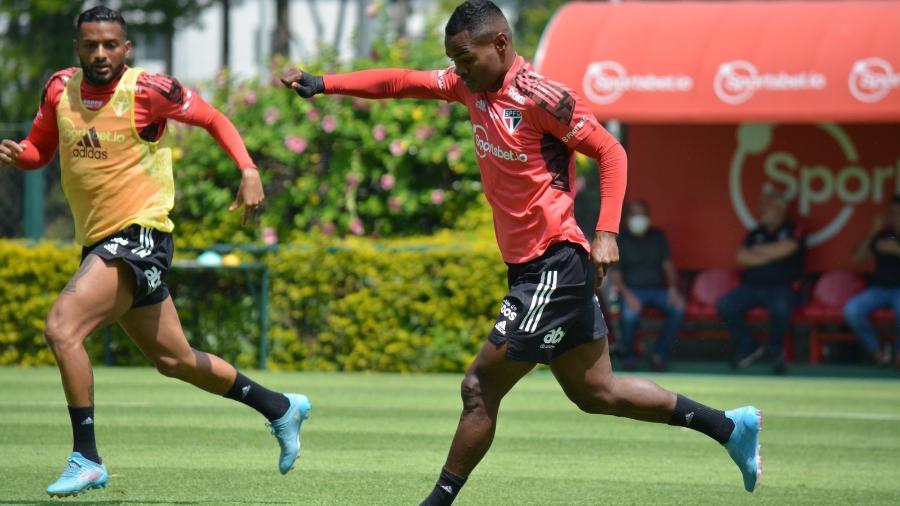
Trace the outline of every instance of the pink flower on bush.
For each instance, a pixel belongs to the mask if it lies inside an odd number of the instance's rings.
[[[355,235],[359,236],[364,234],[365,230],[362,222],[360,218],[354,217],[351,221],[349,225],[350,232]]]
[[[387,132],[385,126],[378,124],[373,127],[372,133],[373,137],[376,141],[382,141],[386,138]]]
[[[381,188],[385,191],[389,191],[394,188],[395,184],[395,177],[390,174],[383,174],[380,178],[380,184]]]
[[[444,201],[445,196],[443,191],[439,189],[431,191],[431,202],[435,205],[441,205]]]
[[[447,117],[450,113],[451,107],[449,103],[442,103],[438,108],[438,115],[442,117]]]
[[[360,181],[360,180],[359,176],[353,173],[348,173],[345,178],[347,185],[351,187],[355,187],[359,185]]]
[[[322,121],[322,128],[325,133],[332,133],[336,129],[337,123],[336,119],[330,115],[326,115]]]
[[[453,144],[448,150],[447,157],[450,162],[455,162],[459,160],[461,156],[461,147],[457,144]]]
[[[257,97],[254,91],[251,90],[246,93],[243,100],[245,106],[249,107],[255,104],[257,100]]]
[[[302,154],[306,150],[308,146],[308,141],[305,139],[297,136],[291,135],[285,136],[284,143],[285,147],[296,154]]]
[[[318,193],[322,195],[325,195],[328,191],[329,187],[328,184],[323,182],[324,183],[321,183],[318,189]]]
[[[336,228],[333,222],[328,221],[330,222],[326,222],[321,225],[322,233],[329,236],[334,234],[336,229]]]
[[[353,109],[359,111],[370,111],[371,107],[370,101],[363,99],[354,97],[352,104]]]
[[[278,238],[277,233],[275,229],[271,227],[265,227],[262,232],[262,238],[264,243],[268,245],[273,245],[278,242]]]
[[[317,109],[311,109],[307,114],[307,119],[310,121],[314,122],[319,120],[321,116],[320,115]]]
[[[396,213],[401,210],[401,203],[399,199],[395,196],[390,196],[388,199],[388,204],[390,211]]]
[[[268,125],[274,125],[277,121],[280,115],[278,109],[274,107],[268,107],[265,112],[265,123]]]
[[[403,155],[406,151],[402,142],[398,139],[394,139],[389,146],[389,150],[394,157]]]
[[[434,130],[429,127],[425,127],[417,129],[416,134],[417,139],[422,140],[430,138],[433,134]]]

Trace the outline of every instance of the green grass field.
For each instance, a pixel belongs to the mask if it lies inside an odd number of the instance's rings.
[[[719,445],[689,430],[582,414],[567,401],[549,373],[540,370],[522,381],[504,403],[495,444],[456,502],[461,505],[730,504],[900,504],[900,380],[799,379],[746,376],[660,375],[652,377],[664,386],[720,408],[754,403],[764,410],[763,452],[765,469],[761,489],[751,496],[742,490],[740,475]],[[119,369],[100,368],[96,372],[98,441],[111,474],[109,488],[64,501],[98,504],[229,504],[396,505],[417,504],[430,489],[444,459],[458,416],[458,375],[418,375],[255,373],[251,376],[274,388],[306,392],[313,401],[312,417],[303,428],[304,452],[297,468],[284,478],[276,470],[277,445],[256,413],[229,400],[212,396],[143,368]],[[43,488],[60,472],[70,447],[70,429],[56,369],[0,368],[0,467],[0,504],[50,504]]]

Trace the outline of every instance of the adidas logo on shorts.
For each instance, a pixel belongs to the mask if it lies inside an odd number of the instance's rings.
[[[503,320],[496,323],[494,328],[502,335],[506,335],[506,326],[507,320]]]

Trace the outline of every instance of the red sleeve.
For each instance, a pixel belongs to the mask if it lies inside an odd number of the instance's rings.
[[[372,99],[397,98],[440,99],[450,102],[461,102],[461,96],[458,92],[458,88],[461,83],[452,66],[446,69],[426,71],[399,69],[375,69],[323,76],[326,94],[340,94]]]
[[[599,166],[601,206],[596,230],[618,233],[622,209],[627,183],[627,156],[625,150],[617,140],[599,124],[596,129],[576,146],[577,151],[597,160]]]
[[[240,169],[256,167],[250,156],[240,135],[229,119],[209,104],[198,94],[182,86],[178,80],[170,76],[142,74],[139,83],[147,88],[149,101],[148,108],[151,123],[163,122],[170,119],[195,126],[201,127],[208,131],[222,148]]]
[[[48,164],[52,159],[58,146],[59,137],[56,112],[59,101],[69,78],[76,69],[72,68],[55,73],[46,83],[42,93],[38,112],[33,121],[31,129],[27,137],[21,144],[26,148],[19,156],[16,162],[18,168],[26,170],[32,170],[40,168]]]

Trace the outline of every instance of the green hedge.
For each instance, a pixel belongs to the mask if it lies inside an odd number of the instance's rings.
[[[263,258],[271,273],[270,340],[269,366],[276,369],[411,371],[461,371],[470,361],[489,332],[505,290],[505,269],[492,238],[484,234],[462,236],[444,232],[430,238],[381,241],[360,238],[343,240],[315,237],[274,250]],[[0,333],[0,364],[48,364],[54,361],[42,339],[43,321],[55,297],[77,266],[78,248],[48,244],[32,245],[15,241],[0,241],[0,293],[3,299]],[[228,271],[202,272],[175,269],[168,278],[186,333],[195,346],[218,354],[244,368],[256,364],[259,338],[258,314],[253,290],[259,283],[252,273]],[[113,332],[110,360],[117,364],[148,364],[120,330]],[[104,334],[99,333],[88,340],[89,352],[96,363],[103,359]],[[176,253],[176,262],[187,257]]]

